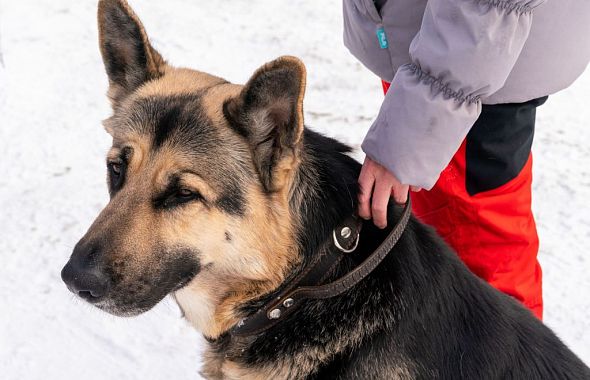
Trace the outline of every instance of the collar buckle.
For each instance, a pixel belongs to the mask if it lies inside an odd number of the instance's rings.
[[[345,248],[346,243],[350,242],[353,229],[347,226],[343,226],[345,227],[339,228],[339,233],[337,233],[338,228],[333,230],[333,241],[335,246],[341,251],[345,253],[351,253],[355,251],[358,246],[360,238],[360,234],[358,230],[356,230],[354,240],[352,246],[349,248]],[[344,241],[342,245],[338,236],[338,234]]]

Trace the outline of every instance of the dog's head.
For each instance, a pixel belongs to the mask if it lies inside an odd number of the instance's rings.
[[[100,0],[98,12],[100,47],[109,81],[109,93],[114,114],[103,124],[114,140],[106,160],[110,201],[78,243],[61,276],[72,291],[97,307],[117,315],[135,315],[151,308],[168,294],[182,289],[190,289],[190,296],[178,291],[177,298],[184,298],[186,303],[197,303],[205,311],[194,317],[211,326],[213,318],[222,330],[232,305],[264,288],[275,288],[284,278],[286,269],[298,258],[289,249],[295,249],[293,228],[296,222],[289,206],[290,193],[299,162],[303,129],[302,103],[305,84],[305,68],[298,59],[291,57],[280,58],[261,67],[244,86],[231,84],[220,78],[202,72],[171,67],[151,45],[139,20],[124,0]]]

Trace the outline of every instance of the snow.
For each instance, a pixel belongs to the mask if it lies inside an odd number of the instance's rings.
[[[175,303],[167,299],[153,310],[137,318],[123,319],[107,315],[72,297],[58,276],[72,249],[107,200],[103,157],[111,141],[99,123],[111,112],[105,96],[106,78],[97,48],[96,1],[40,0],[0,0],[0,34],[6,85],[0,89],[5,99],[0,115],[0,295],[0,372],[3,379],[197,379],[203,339],[181,319]],[[348,54],[341,41],[341,5],[339,0],[305,1],[244,0],[228,2],[175,0],[155,2],[135,0],[130,2],[142,19],[156,47],[175,65],[195,67],[241,83],[261,64],[285,53],[301,57],[308,66],[308,83],[305,104],[307,125],[358,147],[382,101],[379,81]],[[553,97],[540,109],[535,147],[534,207],[541,240],[540,259],[544,269],[546,322],[585,361],[590,364],[590,259],[586,250],[590,243],[590,132],[587,126],[590,119],[590,73],[585,73],[571,88]]]

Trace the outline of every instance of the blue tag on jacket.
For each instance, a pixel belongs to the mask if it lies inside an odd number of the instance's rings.
[[[385,31],[383,27],[379,27],[376,31],[377,38],[381,49],[385,49],[388,48],[388,44],[387,37]]]

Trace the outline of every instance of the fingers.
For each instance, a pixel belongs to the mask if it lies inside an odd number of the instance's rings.
[[[410,186],[410,190],[414,192],[419,192],[423,189],[421,187],[415,186]]]
[[[377,227],[382,229],[387,227],[387,208],[390,197],[393,197],[396,203],[403,204],[407,202],[409,186],[401,184],[392,173],[377,163],[373,162],[370,158],[366,157],[358,180],[359,186],[358,203],[358,213],[360,217],[367,220],[372,218],[374,223]],[[419,187],[412,187],[412,190],[419,191]]]
[[[358,180],[359,186],[358,203],[359,201],[358,209],[358,213],[360,217],[367,220],[371,219],[371,209],[370,205],[371,195],[373,187],[375,180],[375,176],[367,162],[365,160],[365,163],[362,167],[360,175]]]
[[[392,183],[386,178],[378,178],[376,181],[371,204],[371,210],[372,214],[373,222],[377,227],[383,229],[387,227],[387,208],[391,193],[392,189]]]
[[[393,197],[396,203],[400,204],[404,204],[407,202],[409,186],[407,185],[403,185],[398,182],[399,183],[395,183],[392,187],[391,194]]]

